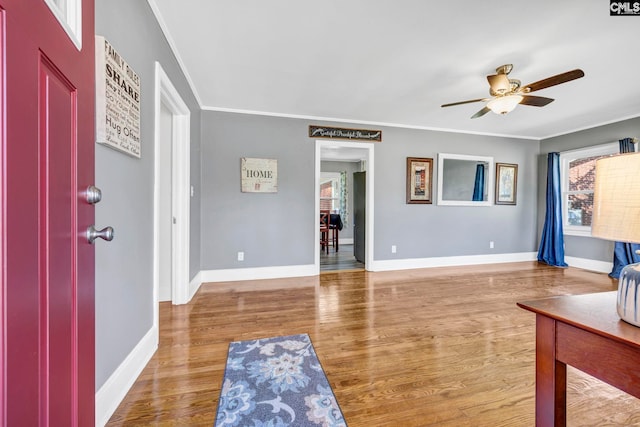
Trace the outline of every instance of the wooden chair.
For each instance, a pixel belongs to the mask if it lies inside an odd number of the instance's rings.
[[[338,227],[339,215],[337,214],[330,214],[329,217],[329,228],[331,232],[331,237],[332,245],[337,253],[339,249],[338,244],[338,235],[339,231]],[[332,218],[333,215],[333,219]]]
[[[330,222],[330,210],[320,210],[320,239],[321,251],[326,249],[327,255],[329,251],[329,244]]]

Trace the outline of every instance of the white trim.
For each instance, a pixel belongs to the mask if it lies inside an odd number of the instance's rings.
[[[640,117],[640,114],[631,114],[633,115],[625,116],[620,118],[614,119],[596,124],[589,125],[581,128],[576,128],[572,130],[566,131],[559,133],[546,136],[539,138],[539,140],[549,139],[582,131],[604,126],[607,125],[617,123],[635,118]]]
[[[374,168],[374,151],[375,143],[369,143],[370,148],[366,162],[366,208],[365,221],[366,221],[365,270],[370,270],[370,266],[372,266],[374,261],[374,214],[375,210],[374,197],[375,193],[374,182],[375,173]],[[317,244],[315,248],[319,248]]]
[[[104,426],[109,420],[157,349],[158,347],[158,331],[155,326],[150,329],[113,373],[95,394],[95,420],[96,426]]]
[[[353,245],[354,243],[354,239],[352,238],[341,238],[339,237],[338,241],[339,245]]]
[[[483,255],[457,256],[424,258],[389,260],[380,260],[374,262],[371,271],[387,271],[426,268],[458,266],[489,264],[529,261],[535,261],[537,258],[537,252],[524,252],[522,253],[499,254]]]
[[[600,155],[608,154],[611,149],[615,150],[615,154],[619,153],[619,141],[611,141],[604,143],[580,148],[569,150],[563,151],[559,153],[561,157],[565,156],[569,158],[569,160],[574,160],[579,158],[590,157]]]
[[[486,156],[465,155],[445,153],[438,153],[437,184],[437,204],[447,206],[493,206],[494,192],[494,158]],[[443,175],[444,171],[443,164],[445,159],[464,160],[471,161],[484,162],[488,164],[488,171],[485,172],[486,180],[488,188],[487,191],[487,201],[481,201],[447,200],[442,200],[443,192]]]
[[[321,172],[321,183],[331,182],[336,181],[338,186],[339,184],[340,186],[341,172]],[[337,197],[327,197],[322,200],[330,200],[333,208],[334,205],[333,201],[337,201],[339,207],[341,199],[340,193]]]
[[[163,103],[173,115],[172,132],[172,214],[176,221],[172,228],[172,304],[186,304],[194,294],[189,279],[190,198],[190,111],[169,79],[159,62],[155,62],[155,84],[154,173],[154,214],[153,295],[154,325],[157,329],[159,322],[159,310],[158,306],[159,296],[159,196],[160,166],[159,157],[161,109]]]
[[[271,279],[280,278],[314,276],[320,274],[314,265],[295,265],[293,266],[283,266],[233,269],[207,270],[199,272],[201,283],[233,281]]]
[[[184,75],[197,102],[200,108],[203,109],[201,100],[197,90],[196,91],[196,86],[192,79],[184,62],[181,57],[174,41],[155,1],[156,0],[147,0],[148,3],[159,25],[161,30],[165,37],[170,48],[178,63],[181,70]]]
[[[82,0],[69,0],[66,5],[67,7],[66,15],[53,0],[44,0],[51,11],[78,50],[82,49]]]
[[[568,220],[568,184],[569,164],[573,161],[579,159],[598,156],[613,155],[619,153],[619,142],[609,142],[605,143],[561,152],[559,157],[560,167],[562,213],[563,230],[563,234],[573,236],[591,237],[591,226],[583,226],[569,225]],[[571,194],[583,194],[587,193],[593,194],[593,190],[586,190],[584,191],[572,191]]]
[[[607,274],[611,272],[613,268],[613,262],[609,262],[575,257],[565,256],[565,261],[570,267],[574,267],[597,272],[605,273]]]
[[[201,276],[202,278],[202,272],[198,272],[194,278],[190,281],[189,288],[189,300],[191,300],[195,294],[199,289],[203,281],[202,282]]]
[[[200,105],[202,110],[220,112],[287,118],[310,120],[327,121],[341,123],[347,123],[398,128],[409,129],[437,131],[451,133],[487,136],[510,138],[536,141],[540,142],[544,140],[553,138],[620,122],[640,117],[640,114],[635,114],[592,125],[558,133],[544,136],[535,136],[519,135],[484,132],[463,130],[450,128],[443,128],[428,126],[411,125],[395,123],[350,119],[345,119],[330,117],[269,112],[263,111],[238,109],[221,107],[207,106]]]
[[[320,239],[319,228],[317,225],[318,219],[318,213],[320,209],[320,196],[319,191],[321,175],[321,152],[323,147],[337,147],[354,148],[366,150],[366,156],[364,160],[366,164],[366,207],[365,220],[366,224],[365,237],[365,270],[370,270],[370,266],[373,265],[374,241],[374,197],[375,193],[374,182],[374,178],[375,174],[374,169],[375,163],[374,159],[375,143],[358,142],[334,140],[315,140],[315,185],[314,192],[315,208],[313,212],[313,216],[310,222],[314,228],[314,263],[316,274],[320,274],[320,247],[318,243]]]
[[[441,257],[387,260],[372,261],[369,270],[375,272],[427,268],[491,264],[537,261],[537,252],[513,253],[480,255]],[[289,266],[210,270],[200,271],[192,281],[195,286],[195,282],[208,283],[235,281],[271,279],[314,276],[318,274],[315,265]],[[569,257],[564,257],[568,262],[572,262],[571,266],[596,271],[610,271],[612,264],[598,261]]]
[[[190,212],[190,114],[186,104],[182,103],[187,112],[181,111],[176,111],[173,118],[173,139],[172,174],[173,212],[177,221],[173,230],[172,257],[174,261],[173,266],[174,286],[172,286],[172,296],[173,304],[184,304],[190,302],[189,291]],[[182,101],[179,97],[174,100]],[[177,92],[172,95],[177,96]]]
[[[567,236],[588,237],[592,237],[591,231],[591,227],[583,226],[575,226],[563,225],[563,235]],[[563,219],[565,214],[566,210],[563,213]],[[565,204],[563,200],[563,206]]]
[[[427,268],[508,263],[513,262],[537,261],[537,252],[523,252],[517,253],[460,256],[440,257],[405,259],[372,261],[372,272]],[[314,276],[318,274],[315,265],[297,265],[293,266],[283,266],[233,269],[207,270],[198,272],[190,283],[191,295],[195,294],[203,283],[210,283],[236,281],[271,279]],[[610,262],[600,261],[566,256],[565,261],[572,267],[598,272],[609,273],[614,265]]]

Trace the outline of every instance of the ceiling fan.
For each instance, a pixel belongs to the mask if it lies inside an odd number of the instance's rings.
[[[513,68],[513,64],[507,64],[496,68],[496,74],[486,76],[490,86],[489,92],[491,96],[490,98],[482,98],[444,104],[440,107],[446,107],[482,101],[487,103],[485,107],[480,110],[471,117],[472,119],[480,117],[491,111],[497,114],[506,114],[510,112],[519,104],[538,107],[542,107],[552,102],[555,99],[544,97],[528,95],[529,93],[574,80],[584,76],[584,72],[580,69],[576,69],[546,78],[524,86],[522,86],[520,80],[507,78]]]

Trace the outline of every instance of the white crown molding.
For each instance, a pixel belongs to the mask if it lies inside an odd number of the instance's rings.
[[[640,113],[616,119],[614,119],[596,124],[587,126],[582,128],[578,128],[568,131],[539,138],[541,142],[542,141],[548,139],[579,132],[607,125],[621,122],[627,120],[640,117]]]
[[[194,83],[179,53],[175,43],[156,3],[155,0],[147,0],[148,3],[166,39],[168,44],[178,63],[180,68],[183,73],[198,104],[201,110],[203,109],[201,99]]]
[[[485,136],[499,137],[539,141],[539,138],[531,136],[514,135],[493,133],[480,132],[424,126],[420,126],[392,123],[351,119],[344,119],[332,117],[327,117],[308,115],[303,115],[283,113],[279,113],[251,110],[236,109],[219,107],[204,106],[200,108],[204,111],[209,111],[253,115],[298,119],[354,124],[387,127],[409,129],[435,131],[451,133],[467,134]]]

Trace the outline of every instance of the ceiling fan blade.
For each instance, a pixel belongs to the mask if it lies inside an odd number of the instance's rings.
[[[523,92],[527,93],[532,92],[543,89],[553,86],[571,81],[585,76],[584,72],[580,69],[576,69],[571,71],[570,71],[547,78],[530,84],[523,87]]]
[[[506,74],[497,74],[495,75],[488,75],[487,78],[492,91],[496,93],[501,94],[508,92],[511,88],[511,85],[509,79]]]
[[[525,95],[521,95],[523,96],[522,102],[521,100],[520,104],[525,105],[540,107],[542,107],[554,101],[554,99],[545,97]]]
[[[463,101],[445,104],[441,105],[441,107],[446,107],[460,105],[464,104],[478,102],[487,100],[484,98],[479,98],[481,99],[476,99]]]
[[[489,108],[485,106],[484,108],[480,110],[471,117],[472,119],[481,117],[491,111]]]

